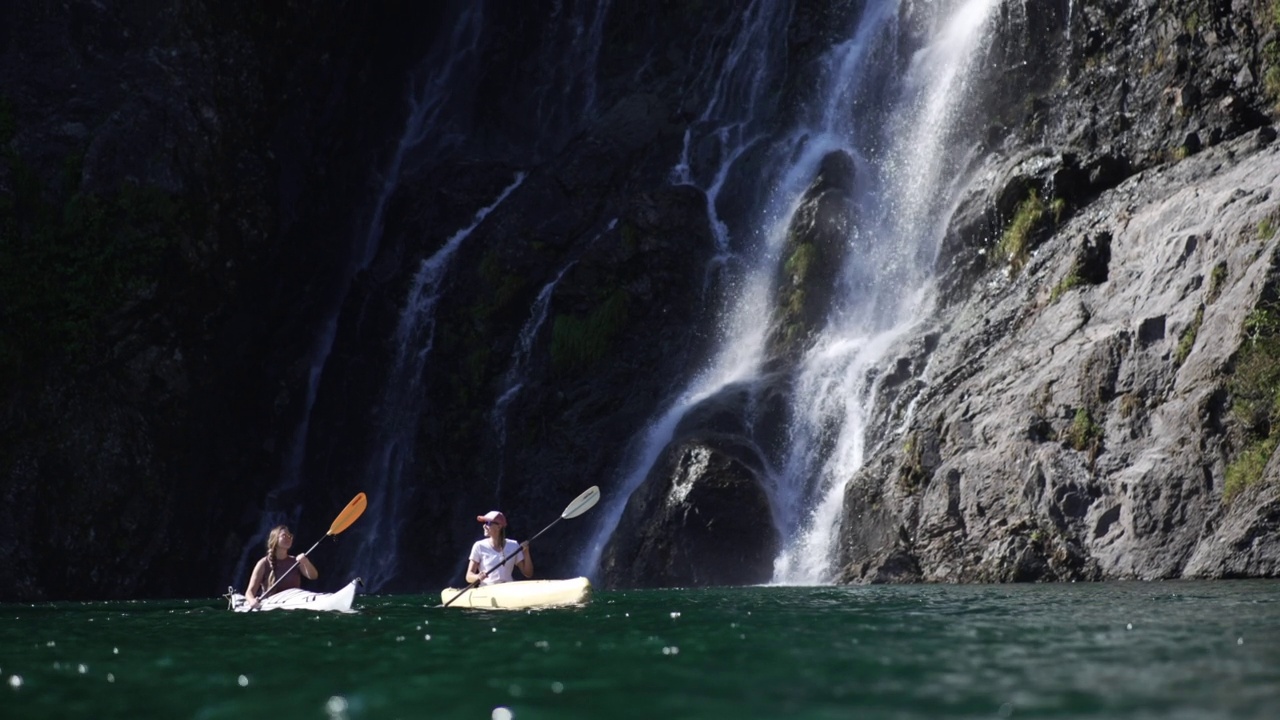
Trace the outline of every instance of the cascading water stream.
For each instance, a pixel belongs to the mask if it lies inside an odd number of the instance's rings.
[[[866,195],[859,209],[867,220],[858,224],[861,238],[876,238],[859,255],[859,261],[877,269],[845,317],[832,325],[802,365],[793,406],[794,423],[786,471],[780,475],[775,500],[782,508],[783,528],[790,530],[783,551],[775,562],[775,582],[829,583],[845,484],[864,462],[868,412],[874,389],[871,370],[884,364],[893,341],[930,312],[928,287],[938,243],[958,180],[971,159],[957,131],[973,68],[1000,0],[964,0],[932,16],[926,45],[915,51],[891,101],[892,116],[913,118],[913,122],[894,125],[882,141],[887,150],[873,165],[879,186]],[[854,125],[855,143],[864,144],[870,132]],[[888,65],[873,54],[866,57],[876,68]]]
[[[670,176],[672,184],[697,186],[705,195],[717,251],[707,271],[708,283],[717,273],[729,271],[734,257],[727,225],[718,218],[717,200],[731,166],[755,143],[764,138],[764,129],[758,126],[761,116],[769,111],[761,96],[769,84],[770,67],[780,62],[790,6],[786,3],[754,0],[744,10],[735,33],[707,44],[712,49],[700,67],[718,68],[718,72],[709,71],[699,79],[707,86],[708,106],[686,132],[682,153]],[[620,519],[630,495],[641,484],[687,411],[729,383],[751,376],[757,367],[764,342],[764,328],[751,320],[768,311],[763,305],[739,305],[735,319],[730,321],[740,332],[745,329],[750,339],[745,342],[729,342],[718,358],[666,407],[661,416],[647,426],[624,460],[625,476],[618,491],[609,494],[599,515],[601,519],[587,545],[579,563],[580,572],[587,574],[595,572],[605,545]],[[717,161],[707,168],[692,159],[705,142]],[[753,287],[767,287],[767,277],[758,272],[746,281]]]
[[[308,356],[308,378],[303,410],[286,452],[279,482],[266,496],[264,515],[257,532],[246,544],[237,563],[233,578],[245,578],[249,561],[263,551],[265,539],[271,528],[280,524],[296,525],[301,508],[298,496],[313,411],[320,381],[338,335],[338,320],[355,277],[368,268],[377,254],[383,237],[386,208],[399,185],[405,160],[428,139],[448,104],[459,76],[472,71],[482,27],[483,4],[457,3],[459,9],[449,37],[422,65],[423,70],[410,82],[409,114],[387,167],[381,174],[366,231],[354,237],[349,260],[325,313],[319,332]]]
[[[530,317],[520,331],[510,364],[503,377],[501,391],[490,415],[490,423],[495,435],[499,458],[494,494],[495,503],[500,498],[505,467],[501,460],[506,443],[506,425],[507,409],[522,389],[525,367],[534,343],[547,317],[553,292],[565,273],[576,264],[576,260],[563,267],[555,278],[541,289],[531,310]]]
[[[404,518],[401,511],[404,506],[405,476],[412,468],[414,439],[426,408],[421,404],[423,372],[434,345],[435,309],[440,297],[440,288],[458,248],[490,214],[524,181],[526,174],[522,172],[500,194],[494,202],[478,211],[470,225],[457,232],[435,253],[422,261],[415,275],[397,325],[395,337],[396,353],[381,402],[376,436],[364,476],[369,498],[365,529],[360,536],[353,567],[361,568],[368,589],[375,592],[397,573],[399,544]]]
[[[554,290],[566,273],[578,262],[576,258],[567,264],[539,292],[531,309],[530,318],[521,329],[507,370],[503,376],[500,393],[490,414],[490,424],[495,436],[499,459],[494,492],[494,502],[500,504],[502,485],[505,475],[504,451],[506,443],[506,421],[508,408],[523,387],[526,366],[535,342],[547,318]],[[595,236],[592,243],[617,226],[617,217],[606,224],[605,230]]]
[[[824,60],[819,94],[791,132],[766,138],[773,164],[761,176],[778,178],[756,214],[753,230],[765,240],[740,260],[747,267],[721,324],[728,332],[716,357],[638,438],[619,485],[583,558],[582,572],[593,573],[630,497],[644,480],[688,409],[732,382],[751,380],[760,374],[765,331],[758,319],[771,315],[773,283],[791,219],[825,155],[839,150],[856,164],[856,218],[849,233],[843,292],[819,337],[795,369],[787,449],[780,467],[769,470],[766,485],[785,547],[775,562],[775,583],[829,583],[844,484],[862,464],[875,369],[883,365],[894,341],[930,312],[929,285],[940,233],[969,158],[956,121],[965,108],[967,80],[1001,0],[967,0],[913,5],[908,14],[898,0],[869,1],[846,42],[836,45]],[[678,183],[692,177],[723,177],[741,154],[728,152],[709,168],[696,168],[687,149],[705,141],[698,132],[721,139],[732,136],[723,129],[744,124],[739,117],[718,126],[714,118],[731,109],[718,107],[718,94],[686,137],[686,149],[673,176]],[[732,75],[780,62],[778,55],[756,45],[754,64],[726,63],[721,72]],[[718,184],[701,184],[713,209]],[[921,38],[920,47],[902,47],[911,38]],[[725,238],[723,249],[735,248],[735,238]],[[905,70],[898,61],[903,56],[912,58]],[[915,34],[900,26],[910,21]]]
[[[542,150],[548,139],[557,144],[567,138],[576,129],[579,118],[595,113],[598,90],[595,73],[603,40],[605,22],[612,0],[554,0],[545,26],[547,38],[541,45],[533,80],[535,87],[532,112],[539,130],[537,143]]]
[[[307,388],[301,416],[285,454],[278,484],[268,493],[264,515],[256,534],[246,543],[237,562],[234,578],[243,578],[251,558],[259,553],[270,529],[280,524],[296,525],[302,507],[297,496],[302,483],[302,466],[307,450],[307,438],[321,378],[338,335],[338,318],[356,276],[369,268],[381,244],[388,203],[399,184],[406,159],[428,139],[447,105],[461,74],[472,72],[484,16],[484,4],[455,3],[456,13],[448,38],[421,65],[422,70],[410,83],[408,116],[387,168],[381,174],[366,231],[355,235],[348,261],[307,358]]]
[[[400,537],[406,520],[402,514],[412,485],[413,443],[426,409],[421,402],[423,376],[434,344],[435,310],[442,282],[459,244],[525,180],[522,171],[493,203],[477,212],[472,225],[454,235],[437,253],[422,263],[402,312],[395,337],[397,356],[387,379],[376,422],[375,437],[365,463],[365,487],[370,488],[366,525],[350,566],[362,574],[370,591],[376,591],[397,575]],[[552,16],[543,24],[544,36],[533,61],[534,93],[521,106],[534,120],[535,128],[522,127],[515,143],[522,152],[555,152],[562,141],[576,132],[581,121],[595,112],[596,91],[594,69],[603,37],[604,22],[611,0],[560,0],[554,5]],[[466,138],[471,131],[470,106],[460,101],[457,108],[441,106],[430,124],[441,128],[440,145]],[[474,0],[459,0],[466,9],[453,38],[470,37],[473,50],[490,42],[505,43],[504,37],[485,35],[481,20],[486,3]],[[432,85],[442,91],[471,92],[478,82],[459,82],[452,55],[426,60],[423,67],[437,67]],[[512,383],[507,404],[519,389],[519,348]],[[468,61],[479,59],[480,51],[467,54]],[[483,98],[471,97],[473,103],[483,103]],[[558,35],[568,29],[569,39]]]
[[[770,58],[782,52],[780,40],[786,33],[774,32],[787,21],[789,8],[783,3],[754,0],[744,9],[738,30],[728,35],[722,72],[700,78],[710,85],[710,100],[700,116],[686,130],[680,158],[671,173],[671,182],[676,185],[688,185],[700,189],[706,198],[708,215],[718,251],[710,264],[708,279],[733,259],[728,227],[719,217],[717,202],[731,168],[764,134],[757,121],[763,110],[760,103],[769,84]],[[720,160],[704,171],[691,160],[695,150],[710,153]],[[713,54],[722,42],[709,43]],[[716,67],[713,62],[704,62],[703,67]]]

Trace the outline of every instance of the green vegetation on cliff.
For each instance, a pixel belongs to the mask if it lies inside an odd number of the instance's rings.
[[[1209,288],[1206,295],[1206,302],[1211,304],[1219,298],[1222,289],[1227,277],[1228,269],[1225,261],[1219,261],[1211,271]]]
[[[1083,279],[1074,266],[1071,271],[1060,281],[1054,287],[1051,291],[1050,298],[1050,302],[1055,302],[1063,295],[1071,290],[1084,284]]]
[[[898,485],[905,493],[914,494],[924,485],[928,478],[928,473],[924,464],[924,443],[919,433],[912,433],[907,438],[902,449],[902,462],[898,470]]]
[[[1035,248],[1037,235],[1047,227],[1049,222],[1059,223],[1066,208],[1066,201],[1057,197],[1047,204],[1041,199],[1039,193],[1034,189],[1029,192],[1029,196],[1017,206],[1012,219],[1006,227],[995,250],[995,257],[998,263],[1008,263],[1015,274],[1019,272],[1030,258],[1031,251]]]
[[[66,159],[61,177],[49,187],[22,159],[6,149],[0,157],[12,181],[12,194],[0,194],[0,383],[11,382],[27,370],[67,361],[74,366],[91,360],[103,339],[104,320],[132,303],[150,297],[158,284],[165,255],[183,234],[188,214],[182,203],[157,190],[126,183],[111,195],[103,196],[79,191],[80,161],[77,156]],[[9,124],[0,110],[0,132]]]
[[[818,250],[812,242],[799,241],[794,243],[783,264],[783,281],[779,288],[777,319],[779,325],[781,343],[789,346],[801,340],[811,330],[805,323],[807,298],[806,289],[811,283],[811,274],[818,257]]]
[[[1263,293],[1263,298],[1244,321],[1245,338],[1235,356],[1233,370],[1228,386],[1232,399],[1232,414],[1243,430],[1243,445],[1227,469],[1223,493],[1223,501],[1230,501],[1241,491],[1259,481],[1280,437],[1280,302],[1274,280]]]
[[[1089,450],[1091,453],[1096,452],[1097,444],[1101,441],[1103,433],[1102,429],[1095,421],[1087,408],[1082,407],[1077,409],[1072,422],[1067,431],[1065,440],[1068,446],[1077,451]]]
[[[1030,241],[1031,235],[1041,224],[1046,209],[1037,192],[1033,190],[1027,199],[1018,205],[1012,220],[1005,230],[997,247],[997,259],[1010,265],[1015,273],[1019,272],[1029,258],[1031,248]]]
[[[622,327],[628,312],[628,296],[624,290],[618,289],[609,295],[585,318],[567,314],[558,315],[553,322],[551,356],[556,370],[563,372],[587,367],[605,355],[614,337]]]
[[[1273,111],[1280,114],[1280,38],[1273,37],[1263,48],[1263,88],[1267,97],[1273,104]],[[1280,33],[1280,0],[1271,0],[1269,17],[1270,33]]]
[[[1180,366],[1184,363],[1193,348],[1201,326],[1203,322],[1204,308],[1202,305],[1197,311],[1192,320],[1180,335],[1179,342],[1175,352],[1175,363]]]

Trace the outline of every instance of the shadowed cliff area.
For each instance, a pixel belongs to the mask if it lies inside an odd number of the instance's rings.
[[[0,214],[3,224],[0,270],[0,457],[6,501],[0,526],[1,575],[5,598],[205,595],[217,588],[209,574],[222,575],[228,537],[276,474],[300,366],[321,296],[334,284],[369,190],[370,170],[384,153],[402,102],[403,77],[421,55],[440,13],[414,5],[269,7],[253,3],[112,3],[57,5],[6,2],[0,69]]]
[[[772,487],[783,463],[798,368],[876,268],[847,234],[870,174],[843,150],[825,153],[799,187],[759,324],[766,329],[761,373],[702,402],[678,424],[631,498],[618,497],[643,435],[722,344],[743,258],[764,246],[760,205],[782,178],[767,169],[782,138],[811,105],[826,62],[875,3],[802,0],[775,6],[781,28],[750,48],[773,64],[739,87],[717,77],[758,4],[583,3],[559,16],[511,3],[49,3],[14,0],[0,11],[0,600],[213,596],[227,588],[270,512],[292,513],[300,549],[319,537],[355,492],[370,492],[370,513],[315,554],[323,590],[378,569],[387,592],[428,592],[458,580],[479,512],[504,509],[516,540],[531,536],[590,484],[618,502],[620,522],[599,569],[605,584],[627,587],[768,582],[785,535]],[[844,477],[832,582],[996,581],[1280,575],[1280,500],[1274,459],[1280,338],[1275,261],[1280,212],[1276,122],[1280,93],[1280,2],[1178,0],[1161,3],[998,3],[991,42],[950,133],[964,141],[948,206],[937,210],[936,311],[899,337],[872,379],[865,463]],[[575,574],[602,512],[558,525],[536,548],[540,577]],[[903,2],[895,19],[904,50],[931,29],[924,4]],[[732,148],[706,132],[715,111],[743,136]],[[908,127],[915,119],[861,110],[879,126]],[[747,101],[758,102],[750,121],[730,122]],[[431,311],[412,318],[411,298]]]

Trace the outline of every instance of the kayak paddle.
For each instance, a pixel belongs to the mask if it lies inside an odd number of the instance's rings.
[[[600,495],[599,486],[592,486],[581,494],[570,503],[556,520],[520,545],[526,546],[548,530],[562,519],[569,519],[579,516],[587,511],[598,502]],[[441,607],[447,607],[463,594],[477,585],[483,578],[471,583],[461,590]],[[522,550],[518,549],[503,558],[497,567],[492,568],[489,572],[503,565]]]
[[[349,527],[357,519],[361,516],[367,505],[367,498],[362,491],[356,495],[353,499],[334,520],[327,534],[315,543],[305,554],[308,555],[318,547],[320,543],[329,537],[339,534]],[[288,569],[269,586],[265,592],[258,596],[259,602],[267,597],[277,584],[299,564],[296,563]]]

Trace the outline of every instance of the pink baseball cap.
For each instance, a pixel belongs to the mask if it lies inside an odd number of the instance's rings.
[[[506,527],[507,521],[504,514],[498,511],[491,511],[484,515],[477,516],[477,521],[484,523],[492,523],[497,525],[500,527]]]

